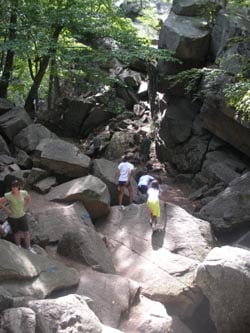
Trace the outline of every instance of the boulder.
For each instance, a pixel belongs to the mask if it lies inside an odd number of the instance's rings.
[[[33,164],[31,157],[24,151],[22,150],[18,150],[16,157],[16,162],[21,168],[26,169],[31,169]]]
[[[37,191],[41,193],[45,194],[49,192],[51,188],[57,184],[56,177],[52,176],[45,178],[34,184],[33,184],[32,188]]]
[[[191,333],[187,326],[183,323],[176,317],[169,316],[164,305],[159,302],[153,301],[142,295],[141,294],[140,301],[136,305],[131,308],[130,312],[129,319],[125,321],[121,324],[119,328],[125,332],[156,333],[164,333],[168,332],[175,333]]]
[[[38,298],[43,298],[47,296],[55,290],[63,289],[69,287],[71,287],[77,284],[79,280],[79,275],[75,269],[66,267],[62,264],[55,261],[39,255],[36,255],[24,249],[19,249],[15,244],[0,239],[0,246],[1,254],[0,263],[0,274],[1,286],[13,297],[21,297],[19,296]]]
[[[203,19],[195,17],[180,16],[176,15],[172,12],[165,21],[163,26],[160,32],[159,41],[159,48],[167,49],[175,52],[175,56],[181,60],[187,62],[191,64],[202,64],[205,62],[209,49],[209,45],[210,35],[207,22]]]
[[[102,158],[100,159],[96,159],[94,160],[92,165],[91,172],[94,176],[100,179],[106,184],[110,194],[110,200],[111,205],[118,205],[118,196],[119,194],[117,185],[115,181],[115,174],[117,170],[118,164],[114,162]],[[131,183],[133,191],[134,197],[134,201],[138,202],[139,199],[137,193],[137,184],[134,178],[132,176],[131,181]],[[127,191],[125,191],[124,199],[124,203],[125,205],[129,204],[129,197]]]
[[[208,180],[209,186],[213,186],[218,183],[223,183],[227,185],[234,179],[240,176],[240,174],[234,171],[232,168],[228,167],[226,163],[220,162],[216,162],[212,163],[211,161],[207,160],[204,161],[201,172],[205,178],[206,177]]]
[[[35,197],[31,193],[32,201],[29,209],[35,217],[35,221],[31,222],[30,225],[31,239],[36,243],[52,243],[60,241],[65,233],[79,230],[83,224],[91,225],[93,226],[89,215],[84,206],[79,202],[74,203],[70,205],[61,204],[57,203],[49,203],[43,202],[34,198]],[[40,201],[39,211],[33,207],[38,205]],[[36,200],[36,203],[33,201]]]
[[[224,246],[220,248],[215,248],[209,253],[204,262],[199,265],[196,274],[196,282],[202,290],[204,294],[209,300],[209,307],[210,315],[216,327],[218,333],[222,333],[226,332],[230,333],[243,332],[248,332],[250,325],[250,319],[249,315],[250,311],[250,302],[248,297],[246,297],[250,288],[250,256],[248,250],[228,246]]]
[[[14,106],[10,101],[4,98],[0,98],[0,114],[2,114],[12,109]]]
[[[110,274],[105,274],[88,270],[83,273],[75,293],[89,297],[92,301],[89,306],[104,324],[115,328],[119,327],[122,318],[130,312],[130,308],[135,300],[139,290],[139,284],[122,276]]]
[[[47,197],[49,200],[61,202],[72,202],[79,201],[83,203],[92,218],[95,218],[107,215],[109,211],[110,203],[110,197],[107,186],[101,180],[96,177],[91,175],[79,178],[65,183],[58,186],[51,190]]]
[[[112,113],[106,110],[102,107],[93,107],[85,120],[82,124],[80,130],[80,136],[83,137],[89,135],[92,131],[94,129],[100,125],[102,125],[110,119],[113,115]]]
[[[14,140],[14,144],[21,149],[29,153],[35,150],[35,149],[38,145],[42,139],[56,139],[57,137],[56,135],[49,130],[44,126],[40,124],[30,124],[30,125],[24,128],[15,136]]]
[[[8,147],[5,141],[1,135],[0,136],[0,154],[10,155],[10,152]]]
[[[104,157],[111,160],[120,160],[124,154],[124,152],[130,148],[130,145],[133,145],[134,141],[132,136],[131,133],[118,131],[114,133],[105,152]]]
[[[32,121],[30,117],[26,111],[17,107],[16,107],[0,115],[0,133],[6,138],[11,141],[18,133],[20,131],[32,123]]]
[[[59,175],[63,175],[67,177],[75,178],[87,175],[88,173],[90,162],[90,158],[86,155],[82,153],[78,147],[71,143],[58,139],[59,140],[47,139],[43,139],[37,147],[35,151],[40,152],[40,163],[41,167],[49,170]]]
[[[70,100],[69,99],[67,103],[64,103],[66,107],[63,113],[63,117],[62,124],[63,127],[65,132],[70,136],[78,136],[80,132],[81,128],[81,126],[88,116],[88,115],[90,111],[93,106],[93,103],[92,103],[86,99],[87,100],[81,100],[77,99],[79,100]]]
[[[88,265],[101,272],[108,273],[116,273],[112,261],[111,254],[105,245],[104,241],[102,239],[92,226],[82,225],[79,229],[71,231],[67,231],[60,240],[58,245],[57,252],[61,255],[83,263]]]
[[[201,16],[205,14],[210,1],[194,0],[174,0],[172,6],[171,10],[177,15],[186,16]]]
[[[16,308],[8,309],[2,312],[0,316],[0,321],[1,323],[0,327],[2,331],[2,332],[6,332],[31,333],[35,333],[36,331],[36,316],[35,312],[31,309],[26,307],[18,307],[20,308]]]
[[[1,312],[6,309],[9,308],[13,307],[14,303],[13,299],[10,293],[7,292],[4,288],[0,287],[0,310]]]
[[[102,333],[102,326],[100,322],[96,316],[89,308],[84,298],[78,295],[69,295],[55,299],[51,299],[32,301],[28,302],[28,306],[35,312],[36,316],[37,327],[36,331],[41,333],[56,332],[70,332],[75,333],[79,332],[98,333]]]
[[[119,78],[123,81],[125,82],[126,86],[127,86],[135,90],[136,90],[139,88],[141,81],[141,76],[139,72],[136,72],[130,69],[125,69],[119,74]]]
[[[224,52],[228,47],[231,40],[235,38],[243,36],[247,36],[250,32],[250,24],[246,17],[242,15],[234,15],[232,12],[231,14],[227,11],[220,11],[216,17],[216,19],[211,35],[211,49],[214,56],[217,57],[222,56]]]
[[[250,176],[250,172],[248,172],[243,175],[233,180],[225,190],[218,195],[206,205],[202,207],[198,215],[199,217],[208,221],[212,223],[214,229],[218,231],[229,231],[242,225],[249,222],[250,217],[249,196]]]
[[[152,234],[149,222],[149,216],[146,205],[131,205],[121,212],[118,207],[112,207],[110,213],[105,219],[101,219],[96,225],[98,230],[105,236],[112,252],[115,266],[117,272],[140,283],[142,287],[142,293],[152,299],[161,302],[174,313],[183,316],[190,316],[193,312],[201,297],[200,291],[193,284],[194,275],[197,264],[210,251],[213,241],[210,226],[206,221],[197,220],[182,209],[173,205],[168,205],[165,212],[162,206],[162,216],[159,222],[159,226],[163,230]]]
[[[37,168],[33,167],[31,170],[29,175],[27,179],[27,184],[32,185],[37,182],[49,176],[49,172],[50,171],[39,168]]]

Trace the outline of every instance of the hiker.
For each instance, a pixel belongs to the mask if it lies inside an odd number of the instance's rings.
[[[139,179],[138,184],[138,192],[140,192],[142,194],[147,194],[148,188],[150,184],[153,180],[154,180],[156,179],[152,176],[147,174],[143,174]]]
[[[151,217],[150,221],[153,231],[156,230],[157,220],[160,216],[160,200],[164,201],[165,205],[166,203],[163,198],[160,191],[159,184],[157,180],[153,180],[155,181],[152,181],[149,188],[147,192],[148,196],[147,201],[147,206],[150,213],[150,217]]]
[[[100,137],[97,132],[96,132],[94,137],[92,141],[93,147],[94,148],[93,153],[93,157],[96,158],[98,157],[101,149],[101,141]]]
[[[129,161],[129,156],[125,155],[122,162],[118,165],[118,168],[115,175],[115,180],[117,184],[118,182],[118,188],[119,192],[118,203],[120,207],[120,209],[125,209],[122,205],[124,194],[125,186],[128,190],[129,194],[129,203],[131,204],[133,201],[133,193],[131,183],[130,184],[132,173],[134,166]]]
[[[4,209],[8,214],[8,221],[12,231],[16,245],[21,248],[21,232],[23,233],[24,239],[24,244],[26,249],[33,253],[35,253],[33,249],[31,248],[30,243],[30,234],[28,229],[28,225],[27,216],[25,212],[31,200],[30,196],[26,190],[21,190],[20,185],[18,180],[14,180],[11,184],[11,191],[4,194],[4,196],[0,198],[0,208]]]

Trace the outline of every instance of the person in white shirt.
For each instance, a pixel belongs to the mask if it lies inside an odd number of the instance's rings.
[[[141,194],[146,194],[148,190],[148,187],[150,183],[151,182],[156,179],[153,176],[146,174],[144,175],[143,175],[139,178],[138,185],[138,189]]]
[[[131,204],[133,201],[133,193],[130,181],[131,181],[132,172],[134,168],[133,164],[130,163],[127,155],[125,155],[122,162],[118,165],[118,168],[115,175],[115,180],[117,184],[118,182],[118,188],[119,192],[118,203],[121,208],[123,207],[122,205],[124,194],[125,186],[128,190],[129,194],[129,203]]]

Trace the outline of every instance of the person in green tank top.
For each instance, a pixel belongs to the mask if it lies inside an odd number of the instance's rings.
[[[21,247],[21,231],[23,234],[25,247],[31,252],[35,252],[30,246],[30,235],[28,227],[28,223],[27,219],[26,210],[31,200],[30,196],[26,190],[21,190],[19,182],[16,180],[14,180],[11,185],[11,191],[4,194],[4,196],[0,198],[0,208],[3,208],[8,214],[8,221],[11,227],[14,236],[15,242],[17,246]]]

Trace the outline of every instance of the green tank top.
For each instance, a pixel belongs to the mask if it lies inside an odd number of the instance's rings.
[[[17,200],[15,197],[12,193],[12,192],[5,193],[4,195],[5,197],[8,201],[10,206],[9,207],[12,213],[10,216],[10,217],[15,218],[19,218],[25,215],[24,207],[25,203],[25,198],[28,194],[28,192],[24,190],[21,190],[20,192],[20,196]]]

